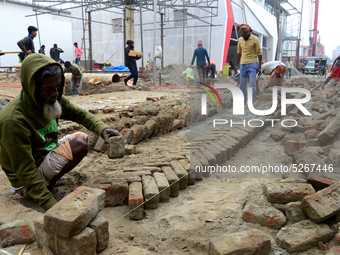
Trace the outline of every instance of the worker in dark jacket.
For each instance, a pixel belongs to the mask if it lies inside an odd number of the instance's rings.
[[[19,53],[19,58],[20,58],[22,62],[26,56],[31,53],[35,53],[34,41],[33,40],[37,35],[38,28],[37,30],[37,28],[33,26],[29,26],[27,30],[28,30],[28,36],[24,37],[23,39],[18,41],[17,44],[19,47],[23,52],[24,53]]]
[[[133,85],[136,85],[137,83],[138,77],[138,73],[137,69],[136,60],[139,60],[141,57],[141,55],[138,55],[138,54],[134,56],[131,51],[134,51],[134,42],[131,40],[127,40],[127,43],[128,47],[126,47],[125,52],[125,66],[128,67],[131,73],[128,77],[124,79],[125,86],[126,84],[127,86],[127,81],[133,78]]]

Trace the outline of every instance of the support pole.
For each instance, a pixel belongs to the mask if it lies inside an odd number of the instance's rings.
[[[87,65],[87,61],[86,46],[86,37],[85,39],[86,34],[85,29],[84,17],[84,13],[83,0],[82,3],[82,19],[83,33],[83,37],[84,49],[83,47],[85,62],[85,70],[88,70]]]
[[[36,18],[37,28],[39,32],[39,27],[38,18],[36,10],[35,9],[36,14]],[[40,32],[38,33],[39,43],[39,47],[40,45],[39,49],[41,49],[41,45]]]
[[[127,41],[126,38],[126,6],[123,11],[124,16],[123,21],[123,47],[124,61],[124,65],[126,64],[125,47]]]
[[[141,51],[143,54],[143,32],[142,17],[142,7],[141,0],[140,1],[140,28],[141,44]],[[142,71],[144,71],[144,56],[143,58],[144,53],[142,56]]]
[[[210,24],[209,35],[209,58],[211,58],[211,45],[212,31],[212,8],[211,10]]]
[[[155,86],[156,78],[156,63],[155,52],[156,40],[157,26],[156,28],[157,16],[157,0],[153,0],[154,2],[154,7],[153,5],[154,11],[154,26],[153,43],[153,83]]]
[[[91,23],[91,12],[88,12],[88,21],[89,43],[89,59],[90,63],[89,66],[89,70],[91,71],[93,70],[92,57],[92,40]]]
[[[300,25],[299,36],[297,46],[296,61],[296,68],[298,68],[299,60],[299,55],[300,57],[299,52],[300,48],[301,34],[302,24],[302,20],[303,6],[304,0],[302,0],[302,5],[300,15]]]
[[[183,4],[183,36],[182,51],[182,62],[184,65],[184,60],[185,56],[184,58],[185,50],[185,8]]]

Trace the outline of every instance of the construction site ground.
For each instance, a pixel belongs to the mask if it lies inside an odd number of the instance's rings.
[[[127,206],[106,207],[99,214],[103,216],[109,221],[110,239],[109,248],[98,254],[127,254],[131,255],[156,254],[190,254],[194,255],[208,254],[209,241],[213,238],[229,233],[256,228],[261,230],[274,238],[278,231],[242,220],[242,212],[246,201],[250,198],[259,198],[263,197],[262,188],[263,183],[280,181],[282,179],[264,178],[203,178],[203,180],[181,191],[179,197],[171,198],[169,203],[161,203],[156,210],[145,210],[146,218],[139,221],[130,220],[127,214]],[[127,155],[121,159],[109,159],[106,154],[94,152],[89,153],[86,157],[73,171],[79,173],[78,178],[94,179],[99,175],[112,170],[119,166],[137,166],[146,160],[153,158],[170,148],[175,149],[188,142],[189,127],[141,142],[137,146],[137,154]],[[83,96],[67,96],[71,102],[87,109],[104,105],[115,107],[139,101],[145,101],[147,97],[175,96],[190,92],[186,89],[153,88],[149,91],[134,89],[125,89],[121,91]],[[281,163],[285,157],[284,147],[270,138],[268,134],[274,130],[270,127],[266,127],[227,163],[235,166],[246,165],[256,165],[260,163],[273,164]],[[26,219],[33,227],[33,220],[45,212],[34,202],[22,198],[18,195],[11,195],[9,191],[10,184],[3,171],[0,171],[0,221],[5,223],[20,219]],[[17,96],[20,92],[20,88],[6,87],[0,87],[0,99],[11,98],[7,96]],[[34,255],[42,255],[42,251],[34,243],[26,247],[25,252]],[[308,251],[296,254],[311,255],[328,253],[321,247],[317,247]],[[271,255],[288,254],[285,250],[275,244],[272,248]],[[23,245],[17,245],[4,249],[16,255]],[[59,188],[72,192],[77,186],[73,185],[64,185]],[[310,80],[321,81],[320,79],[309,76]],[[130,235],[135,237],[131,240]],[[9,82],[7,84],[18,84]]]

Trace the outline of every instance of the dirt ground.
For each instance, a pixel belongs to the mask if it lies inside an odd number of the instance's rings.
[[[140,221],[131,221],[127,215],[127,206],[108,207],[103,209],[99,214],[103,216],[109,221],[110,239],[109,247],[99,254],[103,255],[120,254],[136,255],[157,254],[188,254],[193,255],[208,254],[208,244],[211,239],[226,234],[256,227],[274,238],[277,232],[253,223],[243,222],[242,217],[242,212],[245,202],[250,198],[263,198],[262,185],[268,182],[278,181],[281,179],[265,178],[269,176],[259,176],[251,178],[242,178],[245,176],[236,176],[239,178],[206,178],[192,186],[180,191],[179,197],[170,199],[169,203],[161,203],[156,210],[145,210],[146,218]],[[174,149],[187,142],[190,129],[188,128],[144,141],[137,145],[137,154],[114,160],[108,158],[106,154],[92,152],[69,174],[80,181],[72,185],[64,186],[60,188],[71,192],[77,185],[90,184],[107,172],[142,163],[146,160],[159,157],[169,148]],[[284,157],[283,147],[269,138],[269,133],[274,129],[266,128],[251,141],[246,147],[241,149],[227,164],[238,166],[243,165],[256,165],[261,163],[272,164],[281,164]],[[0,170],[0,222],[7,223],[20,219],[26,219],[33,227],[33,220],[43,214],[43,210],[34,202],[21,198],[17,195],[11,195],[9,191],[9,183],[4,173]],[[69,96],[70,101],[87,109],[96,104],[114,106],[131,103],[140,100],[144,100],[148,96],[172,96],[187,92],[182,90],[157,89],[150,91],[124,91],[84,96]],[[14,88],[0,87],[0,94],[16,96],[20,93],[20,89]],[[41,249],[34,243],[26,247],[25,252],[32,255],[42,255]],[[270,255],[287,255],[288,253],[274,244]],[[305,255],[326,254],[323,250],[316,248],[300,254]],[[18,245],[4,249],[16,255],[22,246]],[[134,240],[129,239],[130,234],[134,235]]]

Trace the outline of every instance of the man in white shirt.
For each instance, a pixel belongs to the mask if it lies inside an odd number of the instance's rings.
[[[261,66],[261,71],[259,75],[258,76],[258,80],[262,74],[267,75],[271,75],[269,79],[269,83],[263,88],[265,89],[271,86],[282,86],[283,80],[284,75],[286,71],[286,66],[283,62],[279,61],[271,61],[266,63]]]
[[[291,76],[292,68],[294,67],[294,63],[292,62],[290,58],[289,57],[286,65],[287,69],[286,77],[287,79],[289,75],[289,79]]]

